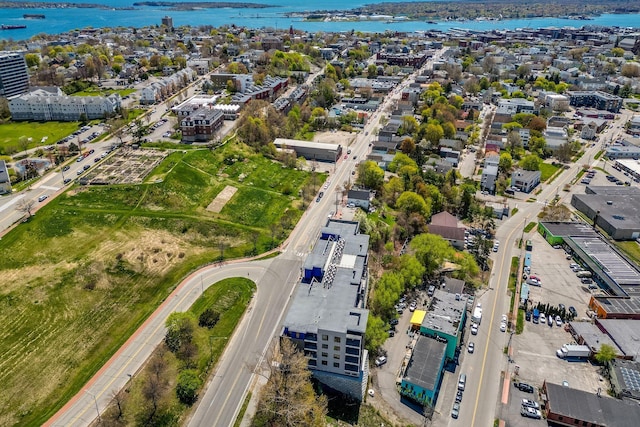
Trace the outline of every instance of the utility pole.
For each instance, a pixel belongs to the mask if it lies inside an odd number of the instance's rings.
[[[88,390],[85,389],[85,392],[92,396],[94,401],[96,410],[97,412],[97,416],[99,424],[101,424],[101,417],[97,401],[96,396]]]

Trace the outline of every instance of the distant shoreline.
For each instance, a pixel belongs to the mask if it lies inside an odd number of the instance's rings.
[[[231,8],[248,8],[257,9],[277,7],[278,6],[258,3],[214,2],[207,1],[201,2],[188,2],[150,1],[135,2],[130,6],[112,6],[107,4],[62,2],[52,3],[25,1],[0,1],[0,8],[11,9],[80,9],[87,8],[113,10],[136,10],[137,7],[161,7],[173,10],[188,11],[202,9]]]
[[[487,2],[480,2],[476,1],[428,2],[387,2],[367,5],[349,10],[320,10],[300,12],[291,12],[284,15],[288,17],[300,18],[306,21],[332,21],[336,20],[345,21],[356,21],[387,20],[391,22],[424,21],[506,20],[518,19],[555,18],[581,20],[589,20],[603,14],[621,14],[640,13],[640,4],[627,4],[623,7],[618,0],[565,0],[560,4],[554,0],[535,0],[525,5],[515,5],[511,2],[506,0],[491,0]]]

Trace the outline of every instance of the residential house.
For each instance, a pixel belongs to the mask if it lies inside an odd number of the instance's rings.
[[[484,167],[482,173],[480,186],[482,191],[487,191],[494,194],[496,190],[495,184],[499,173],[498,165],[499,161],[499,155],[495,153],[489,155],[485,158],[485,162]]]
[[[539,170],[535,171],[529,171],[521,169],[517,169],[512,173],[511,182],[511,186],[518,188],[519,191],[527,193],[531,192],[540,182],[541,177],[541,173]]]
[[[432,216],[431,221],[428,227],[429,233],[438,235],[446,240],[455,248],[463,251],[464,247],[465,227],[458,225],[458,218],[448,212],[444,211]]]
[[[371,202],[373,198],[373,194],[371,190],[361,189],[352,189],[348,191],[347,198],[347,204],[352,204],[356,207],[360,207],[366,211],[368,211],[371,205]]]

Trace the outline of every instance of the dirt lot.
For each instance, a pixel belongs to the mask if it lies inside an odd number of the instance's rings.
[[[147,175],[165,158],[168,152],[164,151],[123,149],[110,156],[96,166],[93,166],[87,174],[80,179],[90,184],[106,185],[104,184],[129,184],[142,183]]]
[[[533,394],[524,393],[514,387],[510,387],[509,396],[509,404],[501,408],[500,416],[507,421],[507,425],[516,426],[544,425],[544,421],[525,418],[520,415],[520,403],[522,398],[540,401],[538,391],[544,381],[560,384],[567,380],[570,387],[596,393],[599,387],[605,389],[609,386],[600,380],[599,368],[588,362],[569,362],[558,358],[555,353],[564,344],[572,342],[572,337],[563,327],[553,326],[525,321],[524,333],[513,336],[513,364],[509,367],[512,378],[531,384],[537,391]],[[570,269],[569,264],[574,261],[566,259],[566,253],[561,249],[553,249],[535,230],[530,235],[533,244],[531,273],[541,278],[542,287],[530,286],[530,298],[535,304],[539,302],[552,304],[556,306],[561,303],[567,307],[574,306],[579,314],[575,321],[587,320],[586,309],[591,294]]]

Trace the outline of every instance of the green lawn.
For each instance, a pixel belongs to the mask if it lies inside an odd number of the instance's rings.
[[[129,95],[137,91],[134,89],[103,89],[96,87],[83,91],[80,91],[72,94],[71,96],[108,96],[114,93],[119,93],[121,97]]]
[[[40,425],[76,393],[189,272],[220,257],[223,249],[225,259],[269,250],[274,240],[281,241],[302,213],[292,206],[296,201],[291,195],[277,193],[289,185],[294,195],[309,178],[309,173],[287,169],[254,154],[242,145],[229,144],[217,151],[195,150],[170,154],[152,173],[152,177],[163,177],[162,183],[151,179],[146,184],[87,187],[75,186],[43,207],[28,223],[22,224],[0,240],[0,268],[4,284],[0,289],[0,381],[0,425]],[[204,209],[225,185],[237,186],[239,190],[219,215]],[[243,166],[257,177],[251,182],[225,174],[224,159],[243,157]],[[274,236],[270,228],[274,222],[281,232]],[[262,173],[271,177],[270,181],[256,179]]]
[[[524,231],[526,233],[530,232],[535,226],[536,228],[537,222],[530,222],[525,226]]]
[[[615,245],[630,257],[636,264],[640,264],[640,245],[635,241],[615,241]]]
[[[541,163],[540,165],[541,177],[541,182],[546,182],[559,168],[560,167],[547,163]]]
[[[19,143],[19,138],[25,136],[31,139],[28,148],[33,148],[39,146],[46,146],[54,144],[59,140],[69,135],[79,128],[79,122],[11,122],[0,124],[0,154],[5,153],[12,148],[13,152],[20,153],[23,149]]]

